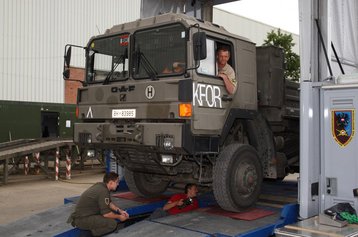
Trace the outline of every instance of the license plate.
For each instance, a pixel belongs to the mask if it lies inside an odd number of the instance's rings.
[[[112,118],[135,118],[136,116],[136,109],[113,109],[112,112]]]

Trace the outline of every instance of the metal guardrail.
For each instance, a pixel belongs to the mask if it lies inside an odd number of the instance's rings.
[[[59,157],[60,151],[64,151],[68,160],[67,162],[71,163],[71,158],[68,158],[71,151],[74,145],[73,140],[66,139],[59,139],[25,139],[8,142],[0,144],[0,165],[3,165],[2,180],[1,180],[5,185],[8,181],[8,177],[12,170],[17,168],[23,160],[25,176],[27,175],[31,166],[31,162],[35,162],[35,166],[38,174],[40,169],[44,171],[48,175],[51,173],[48,168],[48,157],[49,153],[53,151],[54,156]],[[43,167],[41,164],[40,153],[45,153],[45,157],[43,160]],[[9,164],[11,160],[13,166],[9,170]],[[58,176],[58,169],[54,171]]]
[[[6,149],[10,147],[17,146],[15,145],[20,145],[28,143],[34,141],[34,139],[18,139],[20,140],[16,140],[7,142],[0,143],[0,150]]]
[[[13,158],[30,154],[44,151],[62,147],[65,146],[70,146],[74,145],[73,140],[66,140],[60,139],[62,140],[55,139],[57,140],[35,140],[19,142],[15,142],[12,144],[3,145],[2,148],[0,145],[0,160],[3,160],[9,158]]]

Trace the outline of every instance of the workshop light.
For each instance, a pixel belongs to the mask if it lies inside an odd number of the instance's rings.
[[[162,154],[161,157],[161,163],[166,164],[173,164],[174,162],[174,160],[173,155]]]
[[[174,148],[174,138],[172,137],[164,137],[163,142],[163,148],[166,150],[170,150]]]
[[[188,117],[192,116],[192,105],[190,104],[179,104],[179,116],[182,117]]]

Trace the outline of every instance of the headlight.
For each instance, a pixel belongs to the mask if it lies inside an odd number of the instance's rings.
[[[94,156],[95,158],[95,150],[87,150],[87,157],[93,158]]]
[[[174,138],[172,137],[164,137],[163,142],[163,148],[166,150],[170,150],[174,148]]]
[[[161,163],[166,164],[173,164],[174,162],[174,160],[173,155],[169,155],[163,154],[161,156]]]

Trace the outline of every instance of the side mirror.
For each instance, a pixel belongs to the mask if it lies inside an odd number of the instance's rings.
[[[66,53],[64,57],[65,62],[65,66],[69,67],[70,66],[71,56],[72,47],[70,45],[69,48],[68,48]]]
[[[70,62],[71,64],[71,57],[72,47],[76,48],[85,49],[86,51],[86,47],[71,44],[67,44],[65,47],[64,52],[63,73],[63,79],[66,80],[71,81],[75,81],[81,83],[83,84],[81,85],[85,85],[85,82],[81,80],[77,79],[70,79],[70,75],[71,67]],[[86,67],[81,67],[76,60],[76,66],[79,68],[84,68]],[[76,53],[77,55],[77,52]]]
[[[193,44],[194,60],[197,61],[201,60],[206,59],[207,55],[206,38],[206,33],[204,32],[197,32],[193,34]]]
[[[69,70],[68,68],[63,71],[63,76],[65,79],[69,79],[70,77],[70,68]]]
[[[71,55],[72,47],[70,46],[67,48],[67,45],[65,48],[64,63],[63,75],[64,79],[69,79],[70,77],[70,67]],[[66,47],[67,49],[66,51]]]

